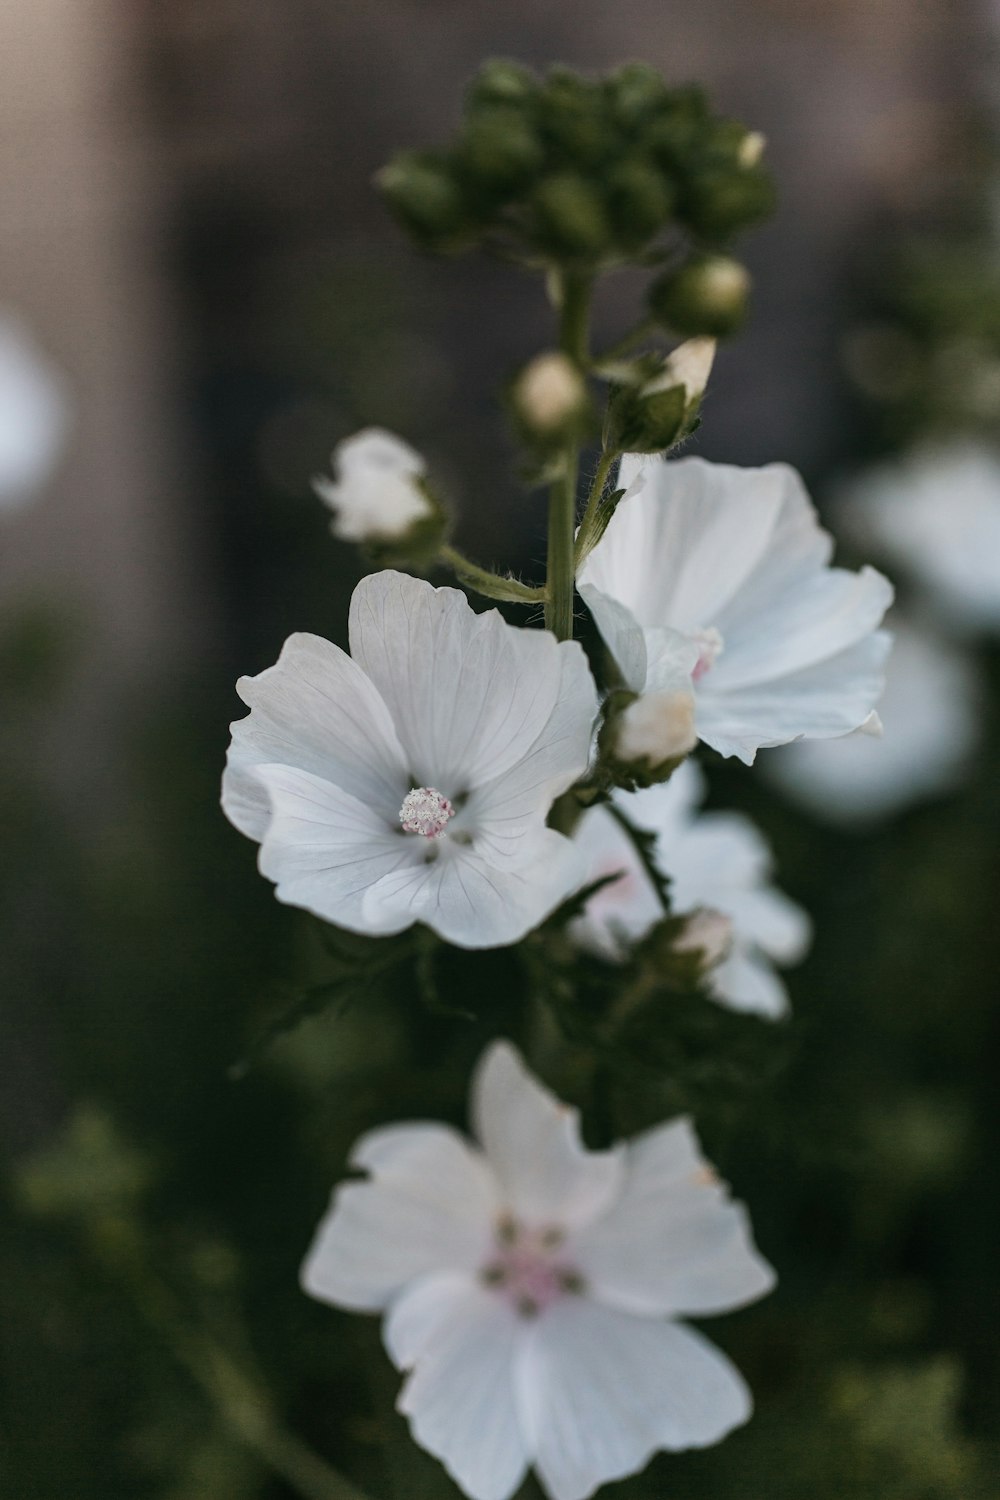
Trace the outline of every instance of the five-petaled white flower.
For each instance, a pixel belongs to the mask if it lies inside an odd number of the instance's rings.
[[[710,1446],[750,1416],[752,1399],[739,1373],[715,1347],[677,1318],[723,1312],[745,1305],[771,1289],[774,1273],[753,1247],[747,1217],[705,1163],[688,1120],[667,1123],[607,1152],[590,1152],[581,1145],[578,1117],[532,1078],[509,1043],[489,1047],[473,1082],[472,1110],[477,1146],[441,1124],[417,1123],[378,1128],[357,1142],[350,1161],[372,1177],[339,1187],[303,1266],[303,1286],[311,1295],[340,1307],[385,1313],[383,1340],[396,1366],[409,1372],[398,1403],[418,1443],[433,1453],[472,1500],[508,1500],[533,1465],[552,1500],[584,1500],[599,1486],[640,1469],[656,1451]]]
[[[424,461],[416,451],[392,433],[379,428],[368,428],[341,442],[332,453],[332,465],[335,478],[318,477],[313,482],[315,491],[334,513],[332,532],[341,540],[359,542],[400,540],[418,522],[431,516],[433,507],[418,483],[426,472]]]
[[[619,486],[641,485],[620,502],[606,532],[580,570],[579,587],[628,687],[638,693],[675,690],[679,672],[693,680],[698,738],[719,752],[752,763],[758,749],[806,737],[823,738],[850,733],[868,718],[881,693],[890,637],[876,629],[893,595],[887,579],[870,567],[856,574],[828,566],[832,546],[795,471],[781,464],[747,470],[692,458],[675,461],[628,456],[622,461]]]
[[[723,1005],[774,1019],[788,1011],[787,991],[773,964],[790,964],[802,957],[810,941],[810,923],[804,911],[768,882],[772,867],[770,850],[756,827],[742,815],[729,812],[695,813],[704,789],[697,767],[687,760],[666,783],[633,793],[615,792],[614,803],[634,826],[657,835],[654,856],[658,869],[669,879],[673,913],[698,915],[698,923],[691,928],[689,947],[702,946],[699,935],[710,931],[702,913],[720,914],[728,926],[728,942],[720,941],[721,920],[712,924],[708,958],[719,957],[707,978],[708,992]],[[569,931],[580,944],[613,961],[621,959],[664,915],[660,900],[631,839],[608,808],[596,805],[585,812],[573,835],[587,862],[587,882],[621,871],[619,878],[599,889]]]
[[[875,735],[861,731],[833,740],[804,742],[783,748],[767,758],[766,775],[821,819],[844,824],[860,824],[889,815],[922,798],[953,788],[960,780],[979,736],[979,690],[972,663],[925,625],[907,621],[894,612],[892,624],[894,642],[884,694],[878,707],[885,734]]]
[[[49,476],[65,440],[69,421],[69,402],[63,380],[38,347],[30,332],[14,314],[0,312],[0,510],[17,508],[31,499]]]
[[[580,855],[570,840],[544,826],[551,803],[586,770],[597,704],[594,685],[581,647],[544,631],[509,627],[495,610],[476,615],[462,593],[388,570],[361,580],[350,607],[351,656],[316,635],[290,636],[276,665],[236,685],[252,713],[235,724],[223,785],[223,807],[234,825],[261,844],[258,867],[275,884],[278,898],[355,932],[390,935],[421,921],[458,947],[477,948],[514,943],[545,918],[581,881]]]
[[[843,515],[851,530],[868,545],[874,545],[908,568],[955,625],[967,630],[1000,630],[1000,454],[990,446],[968,442],[918,449],[897,463],[875,468],[851,482]]]

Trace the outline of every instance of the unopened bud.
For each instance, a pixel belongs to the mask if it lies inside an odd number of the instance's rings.
[[[715,908],[697,908],[687,919],[683,931],[674,944],[674,951],[684,953],[701,953],[705,969],[713,968],[727,956],[732,946],[733,936],[733,923],[730,917]]]
[[[630,63],[622,66],[608,79],[606,87],[613,116],[618,123],[627,128],[634,127],[650,116],[667,99],[667,87],[661,75],[654,69],[643,63]]]
[[[516,378],[511,390],[511,398],[517,417],[530,434],[543,438],[561,435],[589,410],[588,388],[578,367],[564,353],[552,351],[538,355],[528,363]]]
[[[527,101],[538,91],[538,81],[528,68],[507,59],[496,58],[485,61],[470,86],[467,97],[469,106],[474,109],[479,104],[517,104]]]
[[[539,241],[542,246],[558,255],[594,257],[599,254],[609,243],[609,228],[601,198],[595,187],[584,178],[573,172],[553,174],[540,183],[534,196]]]
[[[641,160],[629,160],[622,163],[609,174],[607,190],[607,200],[612,231],[617,242],[627,249],[638,249],[665,225],[673,204],[673,189],[663,173],[653,165]]]
[[[420,242],[429,245],[437,244],[457,234],[464,225],[465,210],[461,194],[453,173],[444,162],[422,153],[406,152],[398,155],[377,174],[375,179],[388,204],[402,225]]]
[[[660,278],[649,290],[648,298],[651,311],[656,319],[677,332],[722,337],[735,331],[745,316],[750,283],[749,273],[739,262],[725,256],[703,256],[691,260],[679,269]]]
[[[647,762],[650,767],[658,767],[668,762],[675,762],[693,750],[697,742],[694,724],[694,698],[691,692],[681,691],[647,693],[639,696],[622,711],[617,721],[614,749],[617,758],[626,763]]]

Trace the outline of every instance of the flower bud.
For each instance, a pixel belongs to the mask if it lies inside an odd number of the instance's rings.
[[[542,439],[561,437],[586,417],[590,408],[589,395],[584,377],[574,362],[561,352],[552,351],[539,354],[523,368],[512,385],[510,397],[517,419],[531,436]]]
[[[715,339],[695,338],[678,347],[654,374],[643,377],[643,361],[636,362],[636,378],[628,379],[613,392],[609,405],[609,441],[620,451],[644,453],[665,451],[690,432],[711,370],[715,349]]]
[[[567,172],[550,175],[539,184],[533,199],[538,229],[537,238],[542,246],[558,256],[594,258],[607,247],[610,236],[603,204],[597,189],[581,176]]]
[[[737,159],[732,164],[699,173],[686,187],[677,214],[699,235],[709,239],[725,239],[751,224],[765,217],[773,210],[775,194],[772,179],[763,168],[743,166]]]
[[[480,109],[470,116],[466,123],[458,148],[458,162],[464,178],[471,190],[513,189],[523,183],[539,170],[544,158],[541,144],[526,112],[516,107],[499,105]]]
[[[647,394],[676,385],[683,385],[689,403],[699,403],[705,389],[713,365],[716,348],[716,339],[708,337],[698,337],[689,340],[677,347],[666,360],[662,375],[645,388]]]
[[[335,536],[344,541],[381,544],[402,541],[419,524],[429,520],[436,509],[420,485],[425,473],[425,462],[411,447],[387,431],[369,427],[339,444],[332,455],[333,481],[322,476],[312,481],[315,492],[335,514],[331,527]]]
[[[485,61],[470,85],[467,96],[467,108],[472,111],[481,104],[494,105],[524,104],[538,92],[538,81],[528,68],[507,59],[497,58]]]
[[[431,155],[417,152],[405,152],[398,155],[377,173],[375,180],[389,207],[403,227],[425,246],[436,246],[458,234],[465,224],[466,212],[461,193],[453,172],[444,161]]]
[[[639,125],[655,111],[667,99],[667,89],[664,80],[656,70],[643,63],[630,63],[621,67],[608,79],[606,87],[612,118],[622,127],[629,129]]]
[[[737,152],[737,159],[740,167],[749,168],[757,166],[761,160],[767,143],[765,135],[758,131],[748,131],[739,146]]]
[[[732,946],[733,934],[733,923],[731,918],[715,908],[703,907],[697,909],[687,918],[683,931],[674,943],[674,952],[701,954],[705,971],[713,968],[727,956]]]
[[[559,67],[551,69],[539,96],[538,107],[541,129],[548,143],[562,158],[586,169],[606,160],[613,143],[605,109],[605,101],[600,87],[569,69]]]
[[[630,789],[645,787],[667,780],[683,758],[695,748],[697,737],[694,726],[694,698],[690,690],[678,689],[641,694],[622,691],[610,694],[600,735],[601,757],[614,782]]]
[[[672,188],[662,172],[653,165],[638,159],[623,161],[609,173],[607,188],[607,202],[612,231],[617,242],[627,249],[637,249],[664,227],[674,202]]]
[[[713,255],[693,258],[680,268],[659,278],[649,289],[648,301],[653,317],[681,334],[698,334],[722,337],[735,331],[745,317],[750,281],[749,274],[740,263],[728,257]]]

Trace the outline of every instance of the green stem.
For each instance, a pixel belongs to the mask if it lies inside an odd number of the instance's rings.
[[[611,362],[629,353],[647,338],[659,331],[659,326],[654,318],[650,317],[642,321],[614,345],[597,356],[593,363],[598,367]]]
[[[508,602],[532,605],[544,602],[546,597],[546,589],[523,584],[517,579],[502,576],[480,566],[464,556],[459,550],[449,544],[443,544],[438,555],[439,561],[450,568],[462,583],[489,598]]]
[[[567,441],[559,474],[551,487],[548,520],[547,569],[545,624],[560,641],[573,639],[574,564],[574,539],[579,461],[579,445],[574,435]],[[559,344],[561,349],[585,372],[589,361],[588,343],[591,278],[583,273],[562,272],[559,284]]]
[[[575,550],[575,564],[579,563],[586,551],[591,550],[586,545],[588,541],[594,518],[603,496],[612,467],[619,455],[615,449],[606,449],[602,452],[586,504],[583,517],[580,524]]]

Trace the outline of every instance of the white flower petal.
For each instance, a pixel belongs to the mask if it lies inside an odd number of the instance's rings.
[[[0,311],[0,510],[12,510],[30,501],[50,476],[65,441],[70,421],[70,402],[62,375],[53,367],[38,346],[30,330],[15,315]]]
[[[598,1221],[579,1231],[572,1242],[573,1258],[586,1280],[589,1295],[625,1311],[643,1315],[721,1313],[759,1298],[774,1285],[774,1273],[754,1248],[743,1206],[733,1203],[702,1157],[689,1121],[679,1120],[642,1135],[627,1147],[625,1187],[609,1211]]]
[[[560,1102],[528,1072],[513,1046],[499,1041],[488,1049],[478,1068],[472,1085],[472,1109],[475,1132],[516,1216],[536,1227],[576,1227],[599,1215],[614,1198],[622,1179],[622,1151],[589,1152],[581,1141],[578,1111]]]
[[[568,931],[575,942],[609,960],[616,961],[623,959],[634,942],[642,938],[664,915],[662,904],[629,837],[606,807],[598,805],[585,810],[574,831],[573,839],[585,868],[584,884],[589,884],[607,875],[617,874],[618,878],[601,889],[588,901],[583,913],[570,924]]]
[[[863,724],[885,686],[885,663],[891,647],[891,635],[881,630],[831,658],[781,678],[729,692],[713,693],[710,684],[696,695],[696,723],[701,740],[722,754],[736,756],[751,765],[758,749],[790,742],[803,737],[824,738],[844,735]]]
[[[959,782],[978,739],[980,714],[979,689],[972,663],[922,625],[894,616],[892,623],[894,642],[879,710],[886,731],[881,736],[861,730],[841,738],[801,742],[766,757],[765,772],[786,791],[824,820],[853,824],[886,816],[923,797],[952,788]]]
[[[596,690],[585,655],[577,642],[560,645],[560,681],[558,697],[536,740],[523,753],[514,765],[475,789],[457,826],[481,827],[501,841],[537,821],[537,815],[583,774],[588,764],[594,723],[598,709]]]
[[[266,830],[270,809],[254,767],[274,763],[297,767],[330,781],[359,800],[394,818],[409,785],[406,760],[388,711],[370,681],[345,652],[319,636],[301,633],[288,637],[276,664],[254,677],[241,677],[236,689],[252,713],[232,726],[232,739],[223,786],[223,807],[232,822],[245,834],[259,840]]]
[[[476,616],[459,590],[433,588],[425,582],[390,570],[363,578],[353,593],[350,612],[351,654],[378,689],[391,712],[417,784],[432,785],[452,799],[514,767],[549,724],[560,696],[564,653],[551,633],[508,626],[495,609]]]
[[[624,686],[634,692],[644,692],[647,679],[647,655],[644,632],[634,616],[626,606],[591,583],[581,581],[577,589],[589,610],[608,649],[618,668]]]
[[[423,860],[418,842],[393,828],[360,800],[312,773],[285,765],[258,766],[253,772],[266,791],[271,810],[258,861],[261,873],[276,883],[276,898],[353,931],[376,934],[400,932],[416,919],[402,907],[391,911],[365,903],[370,886]]]
[[[869,566],[856,573],[832,568],[803,577],[796,585],[773,595],[771,603],[760,608],[755,614],[752,631],[743,629],[724,612],[718,619],[718,627],[728,645],[712,669],[711,693],[723,693],[783,677],[830,658],[858,643],[875,631],[893,600],[893,588],[884,576]],[[740,612],[746,615],[750,604],[739,596]]]
[[[637,471],[643,475],[644,485],[630,499],[621,501],[604,536],[581,570],[581,580],[627,605],[643,627],[669,626],[687,633],[711,623],[749,575],[767,547],[783,501],[789,470],[778,464],[755,470],[712,464],[696,458],[668,461],[628,457],[622,461],[618,484],[628,483]]]
[[[586,1500],[601,1485],[640,1470],[658,1449],[674,1451],[715,1443],[750,1416],[751,1400],[743,1380],[724,1355],[695,1332],[672,1323],[637,1317],[578,1298],[565,1298],[532,1325],[528,1355],[519,1368],[520,1405],[540,1479],[553,1500]]]
[[[580,884],[582,872],[578,856],[570,841],[543,826],[533,831],[520,830],[514,847],[493,840],[485,830],[471,846],[443,850],[438,859],[428,862],[419,853],[371,885],[364,898],[363,915],[371,930],[394,931],[419,920],[456,946],[471,949],[504,946],[518,941],[551,913]]]
[[[348,1183],[337,1190],[302,1267],[303,1289],[322,1301],[359,1310],[379,1310],[415,1278],[446,1269],[474,1272],[482,1262],[492,1241],[495,1189],[485,1163],[457,1134],[440,1125],[411,1125],[372,1132],[360,1142],[352,1158],[354,1165],[371,1167],[373,1181]]]
[[[452,1478],[472,1500],[509,1500],[521,1484],[530,1461],[515,1403],[514,1373],[524,1326],[504,1300],[470,1278],[435,1277],[416,1283],[392,1307],[384,1335],[392,1358],[402,1365],[415,1365],[401,1392],[397,1408],[408,1417],[413,1438],[443,1463]]]
[[[783,981],[765,957],[746,945],[736,942],[728,956],[709,975],[709,990],[721,1003],[736,1011],[756,1014],[772,1020],[780,1019],[789,1009],[788,993]]]

